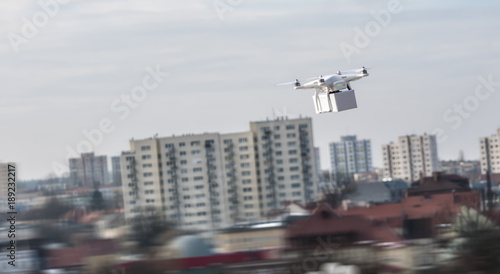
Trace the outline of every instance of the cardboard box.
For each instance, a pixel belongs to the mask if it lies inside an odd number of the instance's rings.
[[[341,92],[335,93],[331,93],[329,97],[331,102],[332,110],[334,112],[338,112],[347,110],[355,108],[357,108],[357,105],[354,90],[347,90]]]
[[[355,108],[357,108],[357,105],[354,90],[349,90],[340,92],[327,94],[328,93],[322,93],[318,94],[318,99],[314,94],[312,97],[316,112],[318,114],[329,112],[338,112]]]

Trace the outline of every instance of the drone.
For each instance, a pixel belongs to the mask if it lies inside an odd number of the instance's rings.
[[[350,82],[358,80],[369,75],[365,67],[360,68],[362,69],[358,69],[343,71],[338,71],[334,74],[306,79],[309,81],[302,85],[297,78],[294,82],[282,83],[277,85],[294,85],[294,89],[315,89],[315,94],[313,97],[317,114],[328,112],[337,112],[350,109],[357,108],[354,90],[351,89]]]

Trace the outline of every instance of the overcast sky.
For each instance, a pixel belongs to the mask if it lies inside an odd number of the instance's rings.
[[[496,1],[411,1],[271,0],[202,0],[196,1],[136,0],[61,0],[45,8],[34,0],[0,1],[0,96],[0,162],[17,161],[19,179],[43,178],[54,171],[54,163],[67,164],[68,148],[75,150],[87,140],[83,132],[102,127],[106,131],[93,147],[96,154],[112,156],[129,149],[129,139],[208,132],[230,133],[249,130],[249,122],[273,117],[273,112],[294,117],[301,115],[313,118],[314,143],[321,148],[323,170],[329,167],[328,144],[346,134],[355,134],[362,139],[372,139],[374,166],[382,166],[380,145],[397,140],[398,136],[408,134],[438,133],[440,142],[438,146],[440,159],[456,159],[462,148],[467,159],[479,159],[478,137],[493,135],[500,126],[500,34],[500,4]],[[357,96],[358,108],[340,113],[315,115],[311,90],[296,90],[275,84],[362,67],[369,67],[370,76],[352,84]],[[145,84],[149,90],[139,93]],[[150,71],[161,70],[161,76]]]

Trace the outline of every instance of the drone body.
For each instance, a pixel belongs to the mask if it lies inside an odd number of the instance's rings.
[[[350,82],[358,80],[369,75],[365,67],[361,69],[346,71],[339,71],[335,74],[324,76],[316,77],[302,85],[298,79],[294,82],[279,84],[280,85],[288,85],[293,84],[295,89],[315,89],[315,94],[313,97],[317,114],[329,112],[337,112],[345,110],[352,109],[357,107],[354,91],[351,89]]]

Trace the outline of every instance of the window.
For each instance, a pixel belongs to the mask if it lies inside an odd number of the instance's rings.
[[[192,152],[191,150],[191,155],[197,155],[201,154],[201,151],[199,150],[193,150]]]
[[[250,159],[248,158],[251,157],[247,154],[243,154],[245,155],[240,155],[240,160]]]
[[[244,143],[248,142],[248,139],[246,138],[239,138],[238,142],[240,143]]]
[[[250,163],[242,163],[241,166],[241,168],[246,168],[250,167]]]
[[[297,154],[297,150],[289,150],[288,153],[290,155],[296,155]]]
[[[225,144],[232,144],[232,140],[231,139],[227,139],[222,142]]]
[[[152,164],[143,164],[143,168],[151,168],[152,166]]]
[[[180,155],[182,156],[186,155],[186,151],[180,151]]]
[[[244,171],[240,174],[242,174],[242,176],[250,176],[250,171]]]
[[[291,130],[295,129],[295,125],[287,125],[286,128],[287,130]]]
[[[300,188],[300,183],[295,183],[291,184],[291,187],[294,188]]]
[[[243,147],[239,147],[239,151],[248,151],[248,146],[241,146]]]
[[[141,149],[141,151],[147,151],[151,150],[151,147],[149,146],[142,146]]]
[[[193,172],[196,172],[194,173],[198,172],[202,172],[202,168],[200,167],[196,167],[198,168],[193,168]]]
[[[174,146],[174,145],[170,143],[171,144],[165,144],[165,148],[173,148]]]
[[[143,173],[143,177],[149,177],[153,176],[153,173],[151,172],[146,172],[148,173]]]
[[[181,160],[180,163],[182,165],[186,165],[187,163],[187,161],[185,160]]]
[[[296,134],[294,133],[288,133],[287,136],[287,138],[295,138],[296,136]]]
[[[202,181],[203,179],[203,177],[201,176],[196,176],[195,178],[194,176],[194,181]]]
[[[151,159],[151,155],[143,155],[142,158],[143,160],[150,159]]]
[[[194,146],[199,146],[200,145],[200,141],[193,141],[189,144],[193,147]]]
[[[293,166],[295,167],[290,167],[290,171],[298,171],[299,169],[299,167],[297,166]]]
[[[152,185],[155,183],[152,181],[146,181],[145,183],[144,181],[144,186],[147,186]]]

